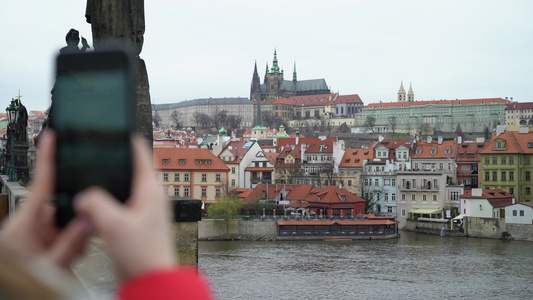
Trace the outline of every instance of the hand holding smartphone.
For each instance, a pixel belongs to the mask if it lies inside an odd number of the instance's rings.
[[[91,186],[100,186],[107,190],[119,201],[124,202],[129,198],[132,178],[132,155],[131,136],[133,132],[134,109],[137,105],[133,89],[133,78],[130,56],[124,51],[110,51],[69,54],[61,54],[57,57],[56,76],[56,83],[54,87],[54,129],[57,135],[56,150],[56,224],[62,228],[74,217],[73,202],[76,194]]]

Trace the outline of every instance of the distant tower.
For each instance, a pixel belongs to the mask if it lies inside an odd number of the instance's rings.
[[[296,82],[297,80],[296,64],[294,61],[294,65],[293,78],[293,82]]]
[[[283,80],[283,70],[280,70],[278,64],[277,53],[275,49],[274,54],[273,65],[266,75],[265,82],[265,88],[266,100],[276,99],[279,93],[279,89]]]
[[[402,80],[400,88],[398,92],[398,102],[405,102],[406,100],[406,93],[403,86],[403,82]]]
[[[409,102],[413,102],[414,100],[414,93],[412,89],[412,85],[410,82],[410,86],[407,96],[407,101]]]
[[[250,100],[253,101],[257,100],[257,101],[261,100],[260,97],[261,92],[260,83],[260,79],[258,75],[257,68],[257,63],[255,63],[253,76],[252,80],[250,96]]]

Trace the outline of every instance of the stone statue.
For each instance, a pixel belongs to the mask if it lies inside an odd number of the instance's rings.
[[[137,103],[136,116],[137,132],[151,142],[153,138],[152,127],[152,115],[148,77],[144,61],[139,57],[142,50],[145,27],[144,10],[144,0],[87,0],[85,17],[87,22],[91,24],[93,40],[93,45],[96,51],[104,50],[108,48],[122,48],[131,49],[136,57],[133,61],[134,74],[136,75],[134,87]]]
[[[19,110],[18,117],[15,127],[15,141],[18,142],[26,142],[28,141],[27,132],[28,114],[26,109],[19,99],[16,99],[16,104]]]
[[[78,31],[74,29],[70,29],[70,30],[67,34],[65,39],[66,39],[67,46],[60,49],[60,53],[62,54],[67,53],[75,53],[84,52],[88,49],[90,48],[85,38],[81,37],[82,45],[82,49],[78,48],[78,43],[79,45],[80,39],[79,33]]]
[[[143,37],[145,29],[144,8],[144,0],[123,0],[119,1],[113,0],[87,0],[86,13],[85,12],[86,21],[91,24],[93,37],[93,42],[95,49],[99,49],[119,44],[121,46],[133,47],[137,57],[141,53],[143,44]]]

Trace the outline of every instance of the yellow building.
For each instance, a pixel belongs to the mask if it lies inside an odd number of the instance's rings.
[[[211,203],[216,202],[219,196],[227,192],[227,182],[229,169],[219,158],[214,155],[207,149],[181,148],[154,148],[154,166],[156,170],[156,178],[162,185],[165,190],[166,195],[184,198],[190,198],[202,200],[203,203]]]

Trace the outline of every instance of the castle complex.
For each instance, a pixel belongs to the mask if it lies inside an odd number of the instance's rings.
[[[263,100],[271,100],[279,98],[288,98],[292,96],[314,95],[323,94],[329,94],[330,90],[326,84],[325,79],[297,80],[296,64],[294,64],[294,68],[292,81],[286,80],[284,78],[284,73],[283,69],[279,67],[276,50],[274,53],[273,66],[269,69],[267,64],[263,85],[261,84],[257,69],[257,63],[255,64],[251,87],[250,96],[250,101]]]

